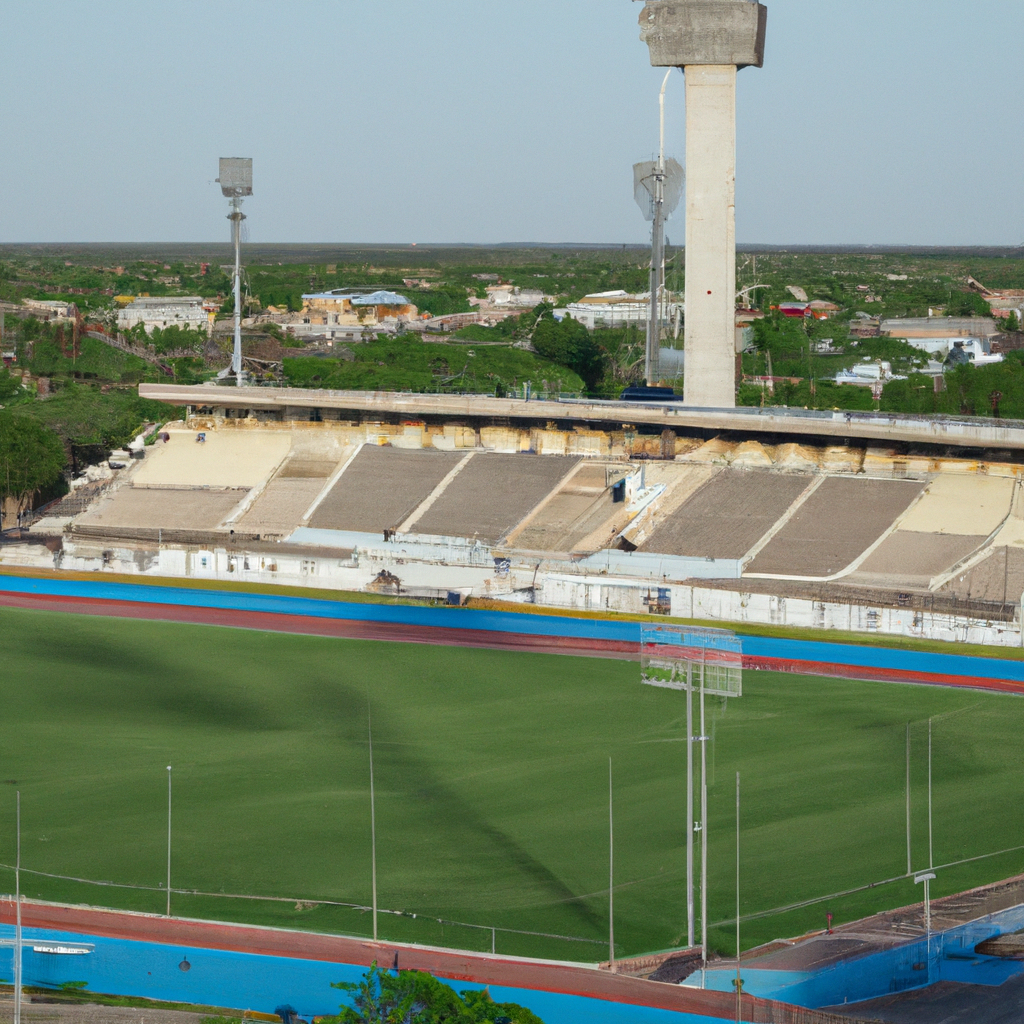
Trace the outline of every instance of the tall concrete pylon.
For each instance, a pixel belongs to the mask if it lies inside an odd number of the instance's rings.
[[[751,0],[648,0],[640,16],[641,38],[649,47],[652,66],[682,68],[685,76],[686,134],[685,365],[684,398],[686,405],[708,408],[735,407],[735,217],[736,75],[738,68],[763,65],[767,7]]]

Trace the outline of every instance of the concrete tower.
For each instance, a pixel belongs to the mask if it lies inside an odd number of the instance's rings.
[[[685,74],[686,124],[685,404],[712,409],[735,406],[735,206],[736,74],[739,67],[762,66],[767,15],[766,7],[750,0],[648,0],[640,16],[641,38],[648,44],[652,66],[682,68]]]

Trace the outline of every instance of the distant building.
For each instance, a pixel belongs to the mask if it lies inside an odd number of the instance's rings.
[[[650,310],[650,293],[633,295],[621,290],[591,294],[555,313],[556,317],[567,314],[590,329],[601,328],[617,328],[635,324],[639,325],[646,324]],[[681,315],[682,305],[670,299],[663,303],[662,323],[668,325]]]
[[[524,289],[507,285],[498,285],[496,286],[488,286],[486,290],[490,304],[497,306],[511,306],[520,308],[531,309],[543,302],[552,298],[539,289]]]
[[[907,339],[912,343],[912,339],[985,338],[990,338],[999,333],[993,318],[981,317],[922,317],[890,319],[882,321],[880,325],[880,333],[885,336]]]
[[[202,297],[196,296],[172,297],[153,297],[145,296],[136,298],[119,310],[117,316],[118,329],[124,331],[141,323],[148,334],[157,328],[164,329],[174,326],[208,332],[210,319]]]
[[[416,315],[417,309],[405,296],[388,291],[361,292],[340,289],[327,292],[303,294],[302,322],[310,325],[337,326],[373,325],[410,319]]]
[[[59,319],[74,318],[77,312],[77,308],[74,303],[54,300],[46,300],[24,299],[21,304],[31,310],[46,317],[55,317]]]

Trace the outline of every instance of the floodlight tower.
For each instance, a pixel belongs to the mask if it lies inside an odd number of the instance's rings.
[[[664,153],[664,107],[665,91],[671,71],[665,75],[659,96],[660,120],[660,139],[658,160],[641,162],[634,165],[634,198],[647,220],[652,222],[652,250],[650,270],[650,304],[647,329],[645,357],[645,383],[653,386],[659,378],[660,321],[660,303],[664,282],[664,223],[679,204],[684,173],[678,162],[671,158],[666,161]]]
[[[231,200],[231,211],[227,217],[232,223],[232,235],[235,255],[233,284],[234,304],[234,343],[231,369],[235,377],[235,385],[242,385],[241,308],[241,279],[240,246],[241,224],[245,217],[241,210],[242,199],[252,195],[252,158],[220,158],[218,179],[223,195]]]
[[[648,44],[652,66],[682,68],[685,74],[686,130],[686,167],[685,336],[686,366],[684,394],[686,404],[706,408],[727,408],[735,406],[735,226],[736,70],[746,66],[762,67],[768,8],[752,0],[648,0],[640,15],[641,39]]]

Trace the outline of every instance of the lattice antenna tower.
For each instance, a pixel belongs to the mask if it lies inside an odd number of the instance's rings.
[[[652,251],[650,269],[650,302],[646,336],[645,363],[645,380],[648,385],[654,385],[659,377],[660,311],[664,282],[664,223],[677,207],[681,198],[684,179],[684,170],[674,158],[664,158],[664,107],[665,93],[671,70],[666,73],[659,95],[660,136],[658,160],[634,164],[634,197],[646,220],[652,222]]]
[[[230,200],[231,210],[228,217],[232,224],[232,238],[234,249],[233,293],[234,297],[234,341],[231,370],[235,378],[235,384],[241,386],[243,382],[241,334],[241,278],[242,274],[240,257],[241,229],[245,216],[241,211],[242,199],[252,195],[252,158],[220,158],[218,182],[221,186],[222,194]]]

